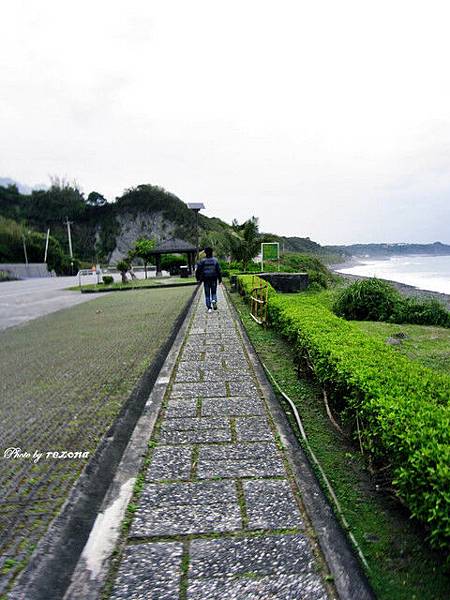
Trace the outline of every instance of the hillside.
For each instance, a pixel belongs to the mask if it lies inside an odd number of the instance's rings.
[[[195,215],[178,197],[160,187],[148,184],[128,189],[113,203],[108,203],[101,194],[92,191],[86,198],[77,188],[65,183],[56,183],[46,190],[34,190],[27,194],[21,193],[16,185],[0,186],[0,216],[21,223],[38,232],[45,232],[49,227],[52,235],[67,252],[67,230],[64,222],[68,218],[71,223],[73,249],[75,256],[84,261],[102,261],[115,262],[124,256],[139,237],[148,237],[159,241],[174,236],[195,243]],[[210,218],[199,214],[199,231],[200,245],[211,244],[219,251],[226,246],[227,236],[234,235],[234,227],[217,218]],[[320,245],[308,238],[282,237],[271,234],[262,234],[262,241],[279,241],[281,250],[319,254],[325,252]]]
[[[443,244],[440,242],[435,242],[431,244],[413,244],[403,243],[381,244],[372,243],[368,244],[357,244],[337,246],[325,246],[331,252],[343,253],[349,256],[364,257],[377,257],[381,258],[393,256],[412,255],[450,255],[450,245]]]

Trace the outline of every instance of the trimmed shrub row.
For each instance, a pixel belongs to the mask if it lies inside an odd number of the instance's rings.
[[[412,514],[429,527],[431,544],[436,548],[450,549],[450,377],[436,373],[395,353],[393,349],[361,332],[355,325],[340,318],[314,300],[312,295],[282,296],[273,291],[269,297],[268,309],[271,323],[295,344],[300,358],[307,357],[319,381],[331,392],[345,422],[356,432],[356,417],[363,446],[375,461],[391,465],[392,480],[397,494],[409,508]],[[251,277],[241,276],[239,280],[240,289],[246,294],[251,286]]]

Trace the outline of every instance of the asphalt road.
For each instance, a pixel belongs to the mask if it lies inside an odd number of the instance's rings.
[[[19,325],[35,318],[91,300],[103,294],[84,294],[66,290],[67,287],[78,285],[78,277],[57,277],[53,278],[38,278],[0,283],[0,330]]]

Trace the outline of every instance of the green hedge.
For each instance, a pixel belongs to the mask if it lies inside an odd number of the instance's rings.
[[[267,282],[259,277],[258,276],[249,274],[250,275],[237,275],[237,281],[238,287],[240,294],[248,297],[254,287],[258,287],[261,283],[268,285],[268,298],[276,294],[276,292],[272,286]]]
[[[393,484],[398,495],[410,509],[411,513],[429,527],[431,544],[436,548],[450,549],[450,377],[438,374],[397,354],[393,349],[361,332],[356,325],[339,318],[309,295],[286,296],[270,293],[268,306],[271,323],[295,344],[300,357],[307,357],[321,383],[333,394],[333,398],[347,424],[356,432],[356,415],[358,419],[362,444],[373,460],[391,465]],[[252,278],[239,277],[239,286],[244,293],[248,293]]]

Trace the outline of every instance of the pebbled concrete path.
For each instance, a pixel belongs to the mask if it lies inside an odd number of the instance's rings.
[[[220,289],[218,311],[208,314],[200,298],[172,377],[172,383],[152,438],[152,456],[110,598],[114,600],[279,599],[324,600],[335,596],[326,584],[324,563],[309,535],[295,480],[290,476],[288,463],[280,443],[280,438],[252,369],[232,313]]]

